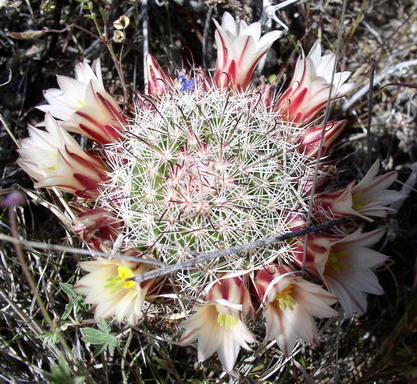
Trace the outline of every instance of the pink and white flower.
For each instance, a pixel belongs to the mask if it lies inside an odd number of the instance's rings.
[[[72,227],[78,238],[86,243],[91,249],[103,252],[109,252],[112,248],[123,226],[120,220],[116,218],[113,214],[103,208],[92,208],[94,209],[89,209],[82,212],[72,221]]]
[[[106,178],[105,166],[101,160],[89,153],[84,151],[71,135],[63,129],[48,112],[45,118],[46,132],[29,125],[28,129],[30,137],[22,140],[21,147],[18,151],[20,155],[20,159],[17,162],[23,170],[36,180],[35,188],[51,188],[55,187],[62,191],[71,193],[80,197],[89,198],[96,196],[100,185]]]
[[[317,159],[318,154],[321,141],[321,138],[323,134],[323,125],[318,125],[306,128],[303,132],[298,141],[299,145],[298,150],[303,153],[312,158]],[[339,121],[330,121],[326,126],[324,130],[324,137],[323,144],[321,152],[321,156],[325,156],[328,152],[337,138],[339,137],[347,123],[347,120],[343,120]]]
[[[315,178],[314,172],[310,172],[305,174],[300,180],[300,190],[304,196],[308,196],[312,194],[314,185],[314,194],[323,191],[324,189],[329,183],[332,179],[332,174],[329,170],[327,166],[323,164],[319,164],[317,175]]]
[[[173,86],[174,82],[173,78],[165,71],[164,71],[155,58],[151,55],[147,53],[146,60],[146,66],[148,82],[147,87],[147,91],[149,95],[156,97],[160,97],[168,93]]]
[[[338,299],[318,285],[309,282],[299,276],[297,272],[286,266],[270,265],[258,273],[255,281],[260,299],[264,306],[263,315],[266,321],[266,340],[276,339],[278,345],[285,355],[289,356],[294,347],[298,337],[308,343],[319,345],[318,336],[313,317],[324,318],[334,317],[339,313],[331,307]]]
[[[250,350],[248,343],[253,343],[255,338],[244,323],[244,318],[253,311],[250,295],[242,280],[238,277],[224,278],[215,283],[206,296],[206,303],[202,304],[195,304],[194,309],[196,312],[181,324],[185,331],[180,341],[181,345],[187,345],[198,339],[198,358],[199,362],[204,361],[216,351],[225,370],[231,371],[236,361],[241,346],[242,348]]]
[[[44,91],[44,95],[49,105],[44,105],[37,107],[42,111],[51,113],[56,118],[62,121],[62,126],[69,131],[81,134],[99,143],[104,144],[120,139],[126,121],[119,106],[114,99],[104,88],[102,79],[100,62],[98,59],[93,65],[94,70],[89,66],[86,60],[81,63],[77,63],[75,67],[75,79],[65,76],[57,75],[57,81],[60,89],[49,89]]]
[[[108,318],[114,316],[119,323],[125,320],[132,326],[136,325],[138,321],[142,316],[142,307],[149,290],[154,283],[154,279],[139,283],[128,279],[146,272],[148,268],[145,264],[116,259],[107,259],[99,257],[96,260],[83,262],[79,263],[81,268],[89,273],[80,279],[72,289],[79,294],[86,296],[85,303],[92,304],[96,320]],[[135,252],[125,252],[130,256],[135,256]]]
[[[404,197],[402,193],[398,191],[388,189],[389,186],[397,180],[397,172],[389,172],[383,175],[377,176],[380,163],[378,159],[372,166],[362,180],[356,186],[354,181],[342,190],[324,194],[318,197],[315,202],[315,208],[319,211],[330,213],[333,217],[352,216],[357,216],[369,221],[374,221],[369,217],[386,217],[387,213],[395,213],[395,210],[389,207],[390,204]]]
[[[282,116],[286,120],[297,124],[306,125],[316,119],[323,110],[330,96],[331,100],[341,97],[348,92],[355,86],[351,83],[345,83],[350,75],[348,71],[335,73],[332,81],[332,76],[335,60],[335,54],[329,54],[321,56],[321,47],[319,41],[316,41],[308,55],[304,58],[304,51],[298,59],[293,77],[288,88],[284,93],[277,104],[276,109]]]
[[[239,20],[236,21],[227,11],[223,16],[221,25],[215,20],[213,20],[217,29],[215,34],[215,38],[217,46],[217,60],[214,81],[219,88],[233,87],[239,90],[244,90],[249,86],[255,69],[262,57],[267,53],[274,41],[278,39],[283,33],[279,31],[273,31],[268,33],[261,38],[261,26],[259,22],[252,23],[248,26],[246,22]]]
[[[366,312],[367,306],[366,293],[381,295],[383,291],[375,274],[371,269],[382,265],[388,257],[368,247],[377,243],[383,236],[384,230],[380,229],[365,233],[360,228],[350,235],[310,234],[308,238],[306,261],[306,266],[312,271],[320,275],[328,290],[339,299],[344,310],[350,317],[355,311],[362,314]],[[295,262],[302,266],[304,245],[301,241],[297,250],[294,247]]]

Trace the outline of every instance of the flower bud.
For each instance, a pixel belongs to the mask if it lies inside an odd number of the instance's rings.
[[[305,129],[298,141],[299,145],[298,149],[300,153],[303,153],[312,158],[317,159],[318,154],[322,136],[323,132],[323,125],[317,125]],[[342,132],[344,128],[347,123],[347,120],[343,120],[341,121],[330,121],[326,126],[324,130],[324,137],[323,144],[321,152],[322,157],[326,155],[335,141],[339,136]]]
[[[119,140],[126,124],[126,120],[122,113],[120,108],[112,96],[105,91],[101,74],[101,69],[99,59],[94,63],[94,70],[88,65],[86,59],[81,63],[77,63],[75,69],[75,79],[64,76],[56,76],[60,89],[49,89],[44,92],[45,99],[48,101],[49,105],[44,105],[37,107],[42,111],[51,113],[52,116],[62,121],[61,126],[69,131],[81,134],[100,144],[105,144]]]
[[[146,57],[146,65],[148,80],[148,94],[157,97],[163,96],[169,91],[169,87],[173,86],[174,82],[173,78],[165,71],[161,67],[154,57],[149,54]]]
[[[76,235],[92,249],[103,252],[111,250],[120,232],[122,225],[111,213],[102,208],[93,208],[85,211],[79,214],[72,222],[72,226]]]
[[[226,12],[223,17],[221,26],[216,20],[213,20],[217,29],[215,34],[215,38],[217,46],[217,56],[216,69],[214,75],[214,81],[219,88],[232,87],[240,91],[246,89],[249,85],[252,79],[253,73],[257,65],[263,56],[266,55],[274,41],[283,34],[279,31],[273,31],[268,33],[261,38],[261,24],[258,22],[248,25],[243,20],[235,20],[230,14]]]
[[[28,174],[36,180],[35,188],[56,188],[61,191],[68,192],[80,197],[87,198],[91,198],[97,196],[99,186],[105,181],[106,177],[105,166],[100,159],[87,152],[83,151],[79,145],[56,121],[48,112],[45,118],[46,132],[36,128],[29,126],[29,133],[30,137],[23,140],[19,150],[20,158],[17,162]]]
[[[306,57],[304,57],[304,52],[298,59],[293,77],[288,88],[284,93],[277,104],[276,109],[282,116],[282,118],[290,122],[304,126],[316,119],[324,109],[328,100],[334,100],[342,96],[355,86],[351,83],[345,83],[351,72],[340,72],[333,74],[335,59],[335,54],[330,54],[321,56],[321,47],[319,41],[316,42]]]

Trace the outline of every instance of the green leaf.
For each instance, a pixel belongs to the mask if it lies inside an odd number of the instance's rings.
[[[60,283],[60,287],[68,297],[69,301],[70,302],[66,305],[64,314],[61,317],[62,320],[66,320],[70,315],[73,310],[76,314],[80,309],[86,309],[86,305],[84,303],[84,298],[83,296],[78,294],[74,291],[73,290],[71,285],[67,283]]]
[[[95,350],[94,349],[93,356],[96,357],[102,353],[106,348],[109,345],[105,344],[103,344],[99,345]]]
[[[99,330],[92,328],[86,328],[82,330],[84,335],[82,339],[82,340],[88,343],[95,345],[101,344],[107,342],[109,338],[107,334]]]
[[[93,354],[95,356],[97,356],[107,349],[111,355],[113,355],[116,347],[120,345],[119,339],[114,335],[110,333],[110,330],[105,320],[101,318],[98,323],[99,329],[91,328],[86,328],[82,330],[83,334],[82,340],[90,344],[99,346],[95,350]]]
[[[119,346],[120,344],[120,340],[113,336],[113,338],[109,340],[108,348],[110,355],[113,355],[115,351],[115,348]]]
[[[102,318],[98,321],[98,326],[102,332],[103,331],[105,333],[109,334],[110,332],[110,330],[106,321]]]
[[[57,384],[80,384],[85,381],[85,377],[83,376],[72,377],[70,370],[64,356],[61,354],[59,357],[58,365],[56,365],[51,368],[51,372],[45,372],[45,376],[50,383]]]
[[[60,285],[61,289],[66,293],[68,297],[76,298],[78,296],[72,289],[72,288],[71,284],[61,282]]]
[[[48,331],[38,336],[38,338],[43,339],[43,348],[45,348],[48,346],[52,346],[56,344],[58,340],[57,335],[58,334],[50,331]]]
[[[64,314],[60,317],[64,320],[66,320],[70,315],[72,308],[73,307],[69,304],[67,304],[65,308],[65,310]]]

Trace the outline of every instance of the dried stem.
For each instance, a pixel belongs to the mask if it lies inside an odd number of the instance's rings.
[[[311,196],[315,195],[318,172],[320,164],[323,145],[324,144],[325,132],[326,126],[329,119],[330,113],[330,105],[332,97],[334,80],[335,73],[340,51],[340,47],[342,39],[342,34],[344,22],[347,3],[346,0],[343,0],[342,10],[339,27],[338,33],[337,44],[335,54],[335,59],[330,83],[328,99],[327,102],[323,121],[323,125],[319,148],[318,150],[314,173],[313,181],[312,185]],[[311,198],[309,204],[309,208],[306,221],[306,225],[309,226],[311,221],[312,211],[314,200],[314,198]],[[303,259],[303,270],[306,266],[307,251],[308,241],[308,234],[306,240],[304,244]]]
[[[78,248],[72,248],[59,245],[55,244],[50,244],[26,240],[21,238],[20,236],[16,237],[16,236],[11,237],[0,233],[0,240],[8,242],[20,247],[22,245],[27,248],[40,249],[48,251],[58,251],[70,253],[75,254],[79,254],[91,256],[98,256],[103,257],[120,259],[128,261],[145,263],[155,265],[161,266],[165,266],[165,264],[156,260],[146,259],[117,254],[99,252]]]
[[[46,307],[38,292],[36,285],[31,272],[29,269],[24,256],[23,251],[19,243],[15,242],[14,244],[16,252],[24,274],[28,282],[44,318],[52,331],[56,336],[66,353],[67,357],[71,362],[70,367],[74,375],[85,371],[85,367],[76,359],[72,352],[59,328],[56,327],[51,317],[50,316]],[[11,231],[14,238],[18,239],[19,235],[17,229],[17,222],[14,207],[9,207],[9,218],[11,227]],[[75,371],[72,365],[72,363],[76,367]]]
[[[3,125],[7,132],[14,142],[16,144],[17,148],[20,148],[20,144],[16,138],[15,137],[13,133],[10,129],[10,128],[4,119],[2,114],[0,112],[0,121]]]
[[[148,35],[149,31],[148,10],[148,7],[147,0],[142,0],[141,12],[142,22],[143,45],[143,65],[144,87],[144,91],[146,95],[148,92],[148,81],[149,81],[147,73],[147,66],[146,61],[147,55],[149,52],[149,39]]]
[[[375,59],[371,59],[371,64],[369,80],[368,104],[368,110],[367,133],[367,167],[370,168],[371,164],[371,155],[372,147],[371,132],[372,116],[373,98],[374,78],[376,63]]]
[[[354,219],[353,217],[348,217],[324,223],[314,226],[294,231],[288,232],[278,236],[265,238],[249,243],[226,248],[216,251],[195,253],[193,259],[180,263],[147,272],[141,275],[138,275],[130,279],[139,283],[147,280],[175,272],[182,269],[187,269],[199,264],[215,259],[229,255],[248,251],[259,248],[263,248],[289,239],[306,235],[310,233],[315,233],[335,226],[339,226],[345,224]]]

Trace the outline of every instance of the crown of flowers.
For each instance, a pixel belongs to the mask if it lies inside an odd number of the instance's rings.
[[[96,319],[114,317],[133,326],[143,321],[145,305],[148,317],[177,315],[188,318],[178,325],[185,330],[179,341],[183,346],[198,341],[198,361],[204,361],[216,351],[225,370],[232,371],[241,347],[249,351],[256,340],[251,323],[265,325],[265,339],[276,341],[283,354],[290,356],[298,340],[317,345],[319,338],[314,318],[328,318],[338,315],[336,303],[349,315],[366,312],[366,293],[381,294],[382,290],[372,269],[386,261],[386,256],[370,249],[383,235],[382,228],[366,233],[358,220],[346,225],[330,226],[324,231],[308,235],[304,228],[351,216],[370,221],[391,212],[390,204],[403,196],[387,188],[397,179],[395,171],[378,177],[379,161],[374,164],[362,181],[337,190],[326,189],[331,180],[329,162],[323,160],[346,125],[344,120],[321,123],[320,119],[328,103],[340,98],[354,86],[347,82],[350,72],[334,73],[335,54],[322,55],[320,43],[316,42],[308,54],[302,53],[286,91],[274,95],[270,84],[257,87],[252,83],[253,71],[281,33],[274,31],[261,37],[260,23],[248,25],[226,13],[220,25],[216,20],[217,65],[212,78],[201,70],[172,76],[164,70],[150,54],[147,58],[148,92],[132,101],[134,113],[127,114],[104,88],[99,60],[90,67],[86,60],[76,66],[74,79],[58,75],[59,89],[46,90],[45,95],[48,104],[38,108],[45,112],[45,131],[29,126],[30,137],[21,142],[19,165],[36,181],[35,188],[52,188],[72,194],[80,212],[72,223],[74,234],[92,250],[110,254],[117,249],[120,259],[96,257],[79,264],[86,273],[75,285],[74,290],[85,297],[85,302],[93,305]],[[170,281],[161,277],[144,277],[159,265],[174,267],[178,264],[185,267],[176,271]],[[94,143],[94,153],[84,150],[67,131],[83,135]],[[205,263],[190,263],[194,258],[209,253],[215,255]],[[292,231],[301,231],[298,237],[279,238]],[[172,300],[163,300],[168,291]],[[275,237],[275,242],[263,241]]]

